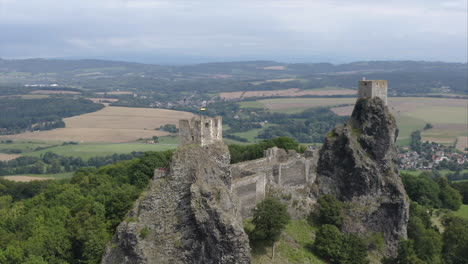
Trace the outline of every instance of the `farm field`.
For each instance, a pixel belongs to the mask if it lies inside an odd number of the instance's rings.
[[[282,96],[286,96],[297,97],[307,95],[327,96],[336,95],[355,95],[357,90],[345,89],[339,89],[331,87],[326,89],[301,90],[297,88],[293,88],[281,90],[257,91],[252,91],[230,92],[220,93],[220,97],[224,99],[230,100],[234,99],[254,97],[263,97]]]
[[[3,138],[18,139],[24,139],[50,141],[74,141],[82,143],[87,142],[101,142],[112,143],[131,142],[143,138],[150,138],[153,136],[163,136],[168,134],[167,132],[154,130],[162,125],[169,124],[178,124],[178,120],[182,118],[191,118],[194,114],[187,112],[177,111],[164,109],[144,108],[116,107],[108,106],[101,110],[94,112],[63,119],[67,127],[47,131],[29,132],[13,135],[3,136]]]
[[[298,113],[303,111],[306,109],[314,107],[331,106],[341,105],[346,104],[354,104],[356,100],[355,98],[280,98],[276,99],[265,99],[254,101],[241,102],[240,106],[245,108],[249,107],[260,108],[265,108],[269,109],[274,112],[289,113]]]
[[[82,94],[79,92],[63,90],[36,90],[29,93],[34,94],[65,94],[69,94],[73,95]]]
[[[395,115],[400,130],[399,139],[400,144],[409,142],[409,137],[411,132],[417,130],[422,130],[426,123],[431,123],[434,128],[422,132],[423,140],[435,141],[444,144],[454,144],[456,137],[464,137],[468,136],[468,113],[467,109],[468,99],[437,98],[421,97],[391,97],[388,104],[391,112]],[[276,99],[268,99],[253,101],[241,102],[240,106],[246,108],[246,107],[267,108],[274,112],[291,113],[295,113],[300,112],[308,108],[349,104],[354,104],[356,98],[280,98]],[[330,108],[337,114],[344,116],[352,114],[353,105]]]
[[[73,176],[73,172],[66,172],[68,173],[48,174],[30,174],[20,175],[0,176],[0,178],[1,178],[13,181],[22,182],[26,182],[38,180],[43,180],[64,179],[68,179],[72,177]]]
[[[0,161],[7,161],[15,159],[21,156],[22,155],[14,154],[10,154],[0,153]]]
[[[468,151],[468,150],[466,150],[468,147],[468,136],[461,136],[457,138],[456,148],[462,151]]]
[[[116,154],[125,154],[130,153],[134,151],[139,151],[143,152],[150,151],[162,151],[176,148],[179,144],[146,144],[139,142],[134,143],[119,143],[101,144],[97,143],[91,144],[85,144],[71,145],[59,146],[53,147],[38,151],[24,154],[30,156],[39,156],[47,152],[52,152],[64,156],[68,156],[79,157],[85,160],[87,160],[92,157],[109,155]]]

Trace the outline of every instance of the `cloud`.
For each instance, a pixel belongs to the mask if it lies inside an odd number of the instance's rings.
[[[51,57],[81,56],[87,57],[137,53],[202,55],[206,57],[273,58],[278,58],[298,60],[319,57],[336,60],[340,58],[361,59],[409,59],[455,61],[467,61],[467,4],[465,0],[440,1],[432,0],[394,1],[348,0],[311,1],[299,0],[240,0],[236,1],[218,0],[182,0],[160,1],[138,0],[71,0],[67,1],[49,0],[0,0],[0,57],[46,56]]]

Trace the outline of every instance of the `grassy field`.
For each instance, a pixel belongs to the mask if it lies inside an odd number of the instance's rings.
[[[20,140],[15,140],[11,143],[0,143],[0,153],[6,153],[12,150],[17,150],[23,152],[21,153],[28,152],[33,152],[36,148],[40,148],[52,146],[57,144],[57,142],[48,142],[40,141]]]
[[[39,180],[58,179],[68,179],[72,177],[74,173],[72,172],[65,172],[67,173],[49,174],[24,174],[20,175],[0,176],[0,178],[2,178],[7,179],[12,181],[27,182],[35,180]]]
[[[115,153],[119,154],[123,154],[130,153],[134,151],[162,151],[176,148],[178,144],[146,144],[139,142],[134,143],[126,143],[104,144],[84,144],[72,145],[58,146],[38,151],[27,153],[24,155],[35,156],[40,156],[40,155],[50,151],[63,156],[68,156],[79,157],[86,160],[92,157],[99,156],[111,155]]]
[[[256,129],[254,129],[244,132],[234,133],[232,134],[246,139],[251,143],[258,142],[262,140],[257,138],[259,132],[268,127],[272,125],[266,124],[265,123],[264,127]]]
[[[425,172],[425,170],[401,170],[401,172],[408,174],[415,175],[415,176],[419,175],[423,172]],[[455,173],[452,171],[448,170],[444,169],[446,170],[439,170],[438,172],[443,176],[447,175],[449,173]],[[463,170],[459,173],[463,174],[464,173],[468,173],[468,170]]]
[[[310,248],[313,243],[313,239],[315,232],[314,228],[309,225],[305,220],[292,220],[286,227],[278,242],[276,243],[275,258],[273,262],[272,257],[272,247],[267,247],[262,250],[254,250],[252,257],[252,264],[271,264],[293,263],[316,264],[326,263],[311,252]]]
[[[458,216],[463,218],[468,219],[468,205],[463,204],[458,211],[454,212],[454,214]]]
[[[178,120],[184,118],[191,118],[193,114],[186,112],[163,109],[147,108],[113,107],[106,107],[101,110],[95,112],[64,119],[66,127],[47,131],[32,132],[28,132],[15,135],[3,136],[4,138],[52,141],[68,141],[85,142],[112,143],[131,142],[143,138],[150,138],[153,136],[163,136],[168,134],[167,132],[154,130],[162,125],[169,124],[178,124]]]

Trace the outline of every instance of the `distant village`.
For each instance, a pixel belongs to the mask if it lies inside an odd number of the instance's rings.
[[[448,169],[454,171],[468,168],[468,154],[466,151],[463,153],[450,146],[446,146],[432,142],[422,143],[420,152],[414,151],[407,147],[400,148],[398,155],[398,162],[400,169],[408,170],[417,169],[427,170],[438,169]]]

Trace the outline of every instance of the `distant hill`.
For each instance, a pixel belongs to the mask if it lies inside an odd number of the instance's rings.
[[[356,81],[364,76],[370,79],[387,79],[390,83],[390,89],[398,94],[435,93],[437,92],[467,94],[468,73],[468,63],[456,63],[413,61],[378,61],[356,62],[336,65],[328,63],[284,63],[272,61],[251,61],[207,63],[188,65],[157,65],[105,60],[69,60],[47,59],[0,60],[0,84],[19,85],[34,83],[57,83],[61,85],[102,91],[107,90],[126,89],[159,91],[182,92],[216,93],[226,91],[267,90],[273,90],[293,88],[310,89],[332,86],[355,89]],[[278,83],[271,82],[266,85],[256,85],[252,87],[251,82],[287,78],[294,80]],[[5,89],[0,86],[0,93]]]

